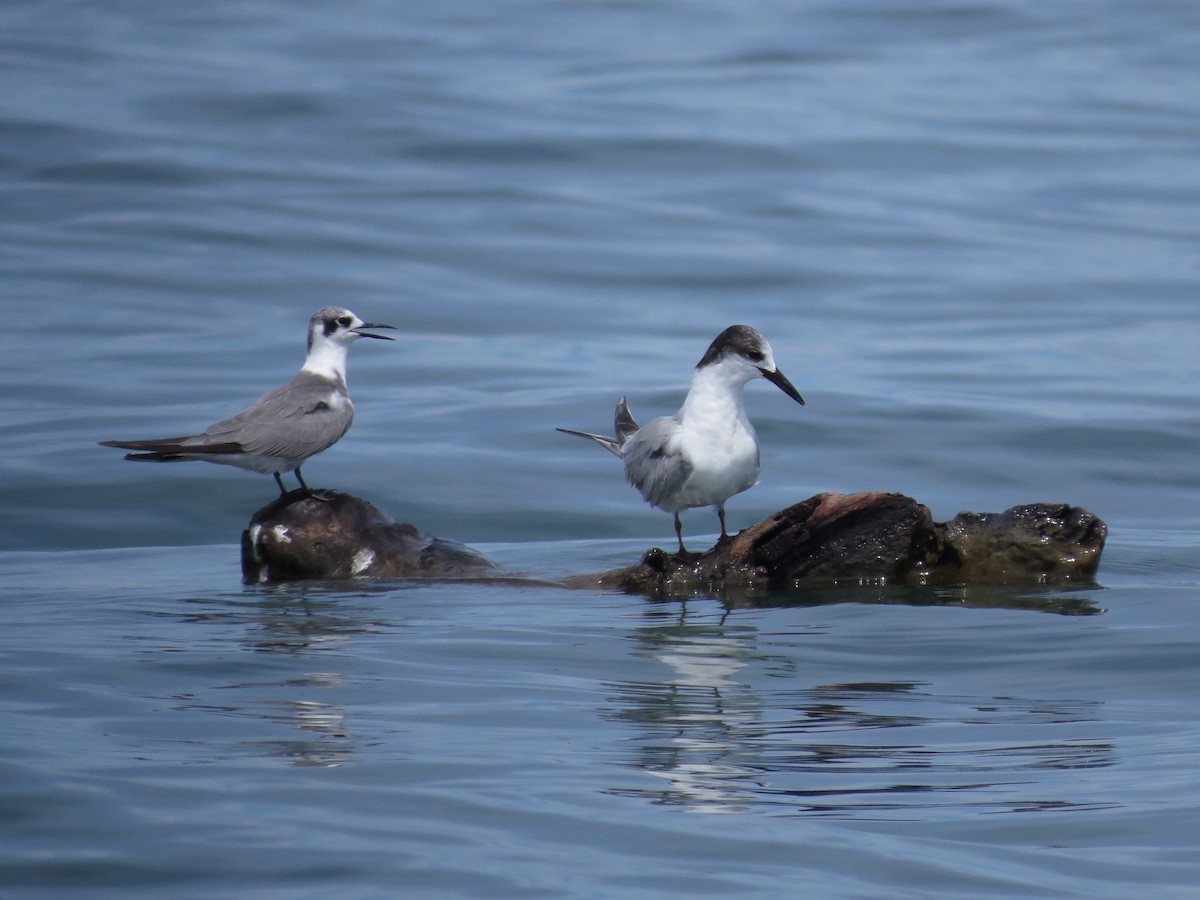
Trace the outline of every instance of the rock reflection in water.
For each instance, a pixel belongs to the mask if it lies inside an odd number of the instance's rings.
[[[230,638],[232,628],[241,649],[255,655],[280,653],[314,659],[314,670],[299,678],[293,676],[279,680],[246,679],[203,686],[193,694],[175,697],[178,708],[206,711],[218,716],[246,720],[247,728],[235,728],[228,740],[236,746],[236,755],[273,756],[296,766],[341,766],[352,760],[357,740],[347,723],[345,709],[330,697],[343,685],[342,673],[330,670],[337,657],[329,652],[344,646],[358,636],[383,630],[384,626],[361,614],[352,594],[324,587],[310,591],[269,593],[244,600],[193,600],[203,608],[183,616],[192,623],[220,626],[219,644]],[[270,732],[286,727],[288,733],[275,737],[263,735],[264,722]],[[229,734],[214,729],[214,735]]]

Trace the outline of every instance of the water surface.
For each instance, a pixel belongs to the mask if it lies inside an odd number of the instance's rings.
[[[464,3],[420,9],[360,0],[339,5],[217,2],[191,8],[134,1],[93,7],[11,2],[0,11],[0,277],[7,323],[0,333],[0,674],[6,739],[0,743],[0,880],[9,896],[580,896],[1065,897],[1194,896],[1200,621],[1197,310],[1197,11],[1191,3],[674,3]],[[757,381],[746,392],[764,455],[760,485],[728,502],[734,529],[822,490],[897,489],[929,505],[937,519],[1042,500],[1077,503],[1107,520],[1111,536],[1095,587],[1070,590],[870,589],[656,603],[638,597],[534,585],[383,583],[242,587],[236,545],[247,518],[274,494],[270,479],[213,465],[133,466],[95,440],[181,433],[232,413],[295,372],[309,314],[330,302],[399,328],[400,342],[356,345],[349,366],[358,419],[346,439],[304,467],[309,483],[353,492],[429,532],[470,542],[515,571],[547,580],[624,564],[672,538],[670,516],[644,506],[609,456],[552,428],[604,429],[622,392],[640,419],[673,412],[708,341],[732,321],[758,326],[808,407]],[[700,509],[684,516],[689,545],[713,540],[716,516]]]

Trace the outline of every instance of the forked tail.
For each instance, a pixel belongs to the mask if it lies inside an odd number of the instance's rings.
[[[617,404],[614,419],[615,438],[582,431],[564,428],[556,428],[558,431],[590,439],[595,441],[618,457],[623,457],[623,448],[628,439],[640,429],[630,412],[626,397],[622,395]]]

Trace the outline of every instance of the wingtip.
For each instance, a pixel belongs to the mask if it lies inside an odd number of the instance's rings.
[[[614,419],[614,429],[618,445],[623,446],[626,441],[641,428],[630,412],[626,396],[622,395],[619,400],[616,409]]]

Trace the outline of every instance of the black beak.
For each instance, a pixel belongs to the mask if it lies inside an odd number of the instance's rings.
[[[804,400],[797,390],[785,376],[777,369],[774,371],[768,371],[764,369],[760,369],[762,376],[781,389],[784,393],[802,406],[806,405]]]
[[[395,338],[388,336],[370,333],[362,329],[389,329],[394,330],[395,326],[378,323],[366,323],[352,330],[354,333],[364,337],[389,340],[395,340]]]

